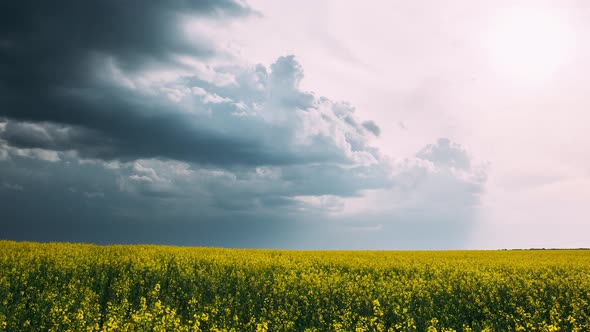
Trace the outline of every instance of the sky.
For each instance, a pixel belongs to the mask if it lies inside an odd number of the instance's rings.
[[[590,135],[589,129],[590,61],[590,5],[583,1],[384,1],[348,2],[328,0],[285,2],[265,0],[175,0],[159,2],[105,0],[93,2],[21,0],[0,3],[0,239],[100,243],[146,243],[197,246],[303,249],[470,249],[590,247]]]

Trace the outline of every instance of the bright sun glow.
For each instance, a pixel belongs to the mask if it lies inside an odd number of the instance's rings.
[[[499,13],[495,18],[486,37],[486,45],[493,64],[500,73],[509,77],[530,82],[545,79],[550,76],[564,64],[569,61],[573,53],[574,43],[574,32],[567,19],[553,12],[534,9],[515,8]]]

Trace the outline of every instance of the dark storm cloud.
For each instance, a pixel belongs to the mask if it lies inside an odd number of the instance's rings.
[[[411,175],[418,183],[413,190],[407,187],[404,193],[388,194],[387,209],[411,199],[416,204],[384,212],[376,211],[332,219],[326,217],[323,210],[310,210],[288,196],[324,194],[330,189],[339,194],[354,191],[342,187],[356,183],[354,176],[349,180],[336,174],[343,171],[333,170],[327,174],[314,169],[308,172],[303,168],[287,171],[282,168],[251,169],[233,173],[212,169],[194,168],[187,164],[152,160],[110,165],[99,162],[82,161],[64,154],[59,162],[48,162],[40,159],[15,155],[0,163],[0,238],[42,241],[67,241],[103,243],[146,243],[235,247],[269,247],[311,249],[372,249],[395,248],[399,249],[456,248],[468,230],[465,214],[456,208],[454,196],[462,193],[454,178],[444,180],[444,191],[439,185],[440,173]],[[447,210],[433,209],[433,201],[441,200]],[[434,189],[440,191],[433,198],[430,191]],[[416,167],[406,171],[419,173]],[[300,177],[313,176],[303,181]]]
[[[248,14],[251,10],[232,0],[209,1],[203,0],[140,1],[136,0],[125,1],[109,0],[84,2],[73,0],[64,0],[55,2],[24,1],[3,1],[0,7],[0,26],[1,72],[5,83],[16,84],[18,88],[28,88],[35,87],[45,90],[49,84],[68,85],[72,83],[82,83],[88,79],[88,67],[94,55],[106,55],[114,57],[123,67],[137,67],[150,60],[161,61],[169,61],[171,56],[178,54],[185,54],[206,56],[214,53],[214,49],[209,45],[189,40],[180,28],[181,18],[189,16],[232,15]]]
[[[53,112],[59,112],[60,104],[69,100],[68,107],[77,108],[76,99],[60,100],[61,91],[74,88],[91,94],[95,93],[94,67],[97,61],[106,58],[112,59],[120,68],[137,69],[147,64],[172,61],[175,55],[209,56],[216,52],[209,43],[189,40],[180,25],[182,17],[192,16],[248,14],[249,9],[233,1],[185,1],[181,0],[163,1],[120,1],[112,0],[84,2],[72,0],[53,2],[23,1],[3,1],[0,5],[0,87],[3,114],[30,120],[62,120],[51,116]]]
[[[3,138],[15,146],[47,148],[58,150],[76,150],[83,156],[108,159],[132,159],[138,157],[163,157],[222,163],[229,161],[275,163],[274,156],[264,156],[257,152],[264,148],[257,142],[197,127],[191,117],[175,110],[171,105],[99,79],[96,70],[106,70],[100,66],[107,59],[114,62],[118,69],[128,72],[153,64],[174,65],[174,56],[208,57],[215,53],[213,46],[187,37],[180,25],[183,17],[224,16],[249,14],[250,10],[237,2],[229,1],[113,1],[84,2],[77,1],[43,2],[20,1],[2,2],[0,9],[0,116],[21,122],[37,124],[47,129],[43,138],[30,128],[10,126]],[[63,134],[50,129],[60,125],[64,127]]]
[[[120,189],[120,176],[133,175],[133,170],[122,168],[107,169],[100,163],[84,163],[65,157],[62,162],[50,163],[38,159],[13,156],[10,160],[0,163],[0,239],[37,241],[68,241],[102,243],[145,243],[237,247],[294,247],[301,231],[300,226],[290,218],[275,214],[273,210],[247,213],[215,210],[203,203],[206,197],[192,192],[188,195],[180,196],[150,195]]]
[[[270,72],[260,65],[251,69],[231,68],[224,72],[212,69],[213,75],[225,75],[233,78],[235,83],[221,85],[191,76],[135,87],[146,72],[157,69],[165,71],[184,66],[176,61],[179,54],[194,59],[205,59],[215,54],[215,47],[199,35],[187,36],[180,23],[183,17],[199,18],[212,15],[224,17],[251,13],[247,7],[230,1],[210,2],[197,1],[139,2],[110,1],[85,3],[67,0],[58,6],[25,2],[5,3],[0,26],[0,117],[6,118],[9,124],[0,138],[16,148],[38,148],[59,151],[75,151],[83,158],[130,161],[139,158],[156,158],[173,159],[226,167],[237,165],[278,165],[327,161],[346,162],[347,158],[331,139],[317,134],[306,147],[294,146],[293,139],[301,123],[293,109],[306,110],[317,102],[311,94],[301,91],[298,86],[304,72],[293,56],[280,57],[271,67]],[[262,104],[272,116],[261,117],[256,107]]]
[[[328,162],[350,163],[351,157],[333,135],[311,126],[329,126],[343,135],[354,151],[373,153],[366,144],[366,139],[352,113],[353,109],[345,104],[334,103],[323,97],[318,99],[298,88],[303,73],[301,67],[291,55],[278,59],[271,67],[274,71],[268,72],[263,65],[252,68],[235,68],[227,72],[236,78],[236,83],[228,86],[217,86],[199,79],[187,77],[142,89],[136,89],[104,82],[87,89],[73,88],[63,89],[47,96],[30,96],[26,99],[5,97],[3,113],[8,123],[0,135],[9,145],[20,148],[39,148],[60,151],[75,151],[84,158],[127,161],[142,158],[159,158],[181,160],[203,164],[231,167],[237,165],[280,165]],[[297,142],[297,137],[307,136],[306,142]]]
[[[0,131],[0,139],[10,142],[11,146],[19,148],[37,148],[58,151],[62,151],[91,146],[95,149],[100,150],[103,139],[100,135],[92,133],[88,130],[51,123],[25,123],[9,121],[5,123],[4,130]],[[109,148],[105,146],[101,147],[105,149]]]
[[[347,222],[358,230],[397,230],[387,216],[403,219],[410,233],[434,221],[443,229],[456,211],[471,210],[485,178],[475,178],[470,157],[461,146],[443,139],[416,154],[417,163],[394,175],[388,160],[369,141],[381,133],[378,124],[358,118],[352,105],[320,97],[299,88],[305,72],[293,55],[283,56],[270,65],[244,66],[220,49],[215,42],[196,32],[186,33],[182,22],[215,18],[217,24],[253,12],[238,1],[119,1],[64,1],[56,2],[13,1],[0,3],[0,238],[48,241],[84,241],[104,243],[138,242],[247,247],[346,247],[354,237],[343,224],[326,223],[326,211],[336,211],[348,200],[363,198],[364,191],[384,191],[384,206],[396,208],[387,214],[368,215],[367,226]],[[381,234],[379,242],[363,241],[365,246],[387,246],[386,234]],[[216,65],[215,60],[231,58],[231,64]],[[440,220],[440,206],[445,206],[444,220]],[[408,233],[401,232],[394,237],[400,241]]]
[[[292,162],[289,156],[255,138],[237,137],[202,126],[189,114],[170,111],[165,105],[158,108],[159,100],[131,102],[113,96],[100,101],[69,98],[64,98],[54,103],[46,102],[45,106],[52,110],[49,114],[42,114],[33,121],[29,118],[24,122],[8,122],[4,133],[0,133],[0,137],[16,147],[53,149],[59,151],[75,150],[83,157],[90,158],[130,160],[141,158],[157,157],[184,160],[207,164],[279,164]],[[27,111],[22,105],[15,104],[13,109],[18,111],[11,119],[18,118]],[[70,106],[70,101],[76,105]]]

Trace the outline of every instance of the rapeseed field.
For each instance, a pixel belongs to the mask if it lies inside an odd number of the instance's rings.
[[[55,243],[43,244],[0,240],[0,331],[429,331],[590,331],[590,251],[578,250],[500,251],[311,251],[249,250],[134,245],[113,246]]]

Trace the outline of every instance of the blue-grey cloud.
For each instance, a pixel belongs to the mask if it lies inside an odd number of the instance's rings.
[[[216,58],[231,58],[203,35],[187,35],[182,22],[215,18],[221,22],[254,12],[239,1],[188,1],[148,2],[107,0],[86,5],[73,0],[59,3],[5,2],[0,7],[0,238],[101,242],[143,242],[227,246],[270,247],[345,247],[357,231],[387,230],[390,236],[395,226],[387,218],[404,219],[406,234],[432,222],[444,228],[454,211],[472,212],[486,177],[476,178],[471,158],[461,146],[444,139],[419,151],[412,164],[400,171],[369,142],[381,133],[377,123],[360,119],[352,105],[332,100],[300,89],[305,70],[293,55],[281,56],[271,65],[215,64]],[[331,213],[344,209],[345,201],[363,198],[367,191],[383,191],[397,209],[376,209],[383,213],[366,214],[367,222],[359,224],[349,216],[334,224]],[[387,248],[385,237],[373,244]],[[404,247],[399,243],[392,240],[390,247]],[[403,231],[396,235],[397,242],[403,239]]]
[[[364,128],[372,133],[376,136],[379,136],[381,131],[379,126],[373,121],[369,121],[371,120],[367,121],[364,121],[362,124]]]
[[[62,1],[58,4],[27,1],[7,1],[0,4],[0,116],[13,120],[36,124],[50,130],[58,125],[66,132],[56,138],[54,130],[47,137],[24,137],[34,133],[30,127],[11,128],[4,139],[17,146],[44,148],[48,145],[57,150],[78,150],[81,155],[110,159],[159,155],[168,150],[171,158],[180,158],[191,150],[211,155],[212,162],[226,162],[223,156],[213,157],[213,151],[224,149],[246,160],[256,142],[245,139],[239,145],[235,140],[205,129],[195,130],[194,119],[173,110],[170,105],[144,95],[118,87],[100,78],[108,63],[126,73],[139,71],[150,66],[177,65],[175,58],[184,55],[201,58],[212,57],[216,52],[214,46],[205,40],[192,38],[183,31],[182,22],[189,18],[198,19],[213,15],[222,18],[248,14],[252,11],[240,3],[232,1],[186,1],[176,0],[163,2],[115,1],[108,0],[85,4],[75,1]],[[27,131],[15,133],[18,129]]]
[[[425,147],[415,155],[419,158],[430,161],[438,165],[457,168],[465,170],[469,170],[471,166],[470,162],[471,158],[466,151],[461,145],[452,142],[446,138],[440,138],[435,144],[431,144]]]
[[[326,161],[349,162],[351,155],[346,155],[345,140],[357,151],[366,139],[351,114],[344,114],[343,107],[324,98],[317,98],[299,89],[298,84],[302,76],[301,66],[291,56],[279,58],[270,72],[260,65],[253,68],[233,68],[223,73],[234,75],[238,81],[228,87],[206,84],[197,78],[184,77],[177,80],[139,89],[134,89],[104,82],[83,91],[73,88],[47,97],[32,95],[25,99],[6,100],[2,113],[9,121],[1,136],[8,144],[22,148],[39,148],[60,151],[77,151],[81,157],[128,161],[139,158],[166,158],[215,165],[262,165],[301,164]],[[347,137],[338,143],[339,136]]]

